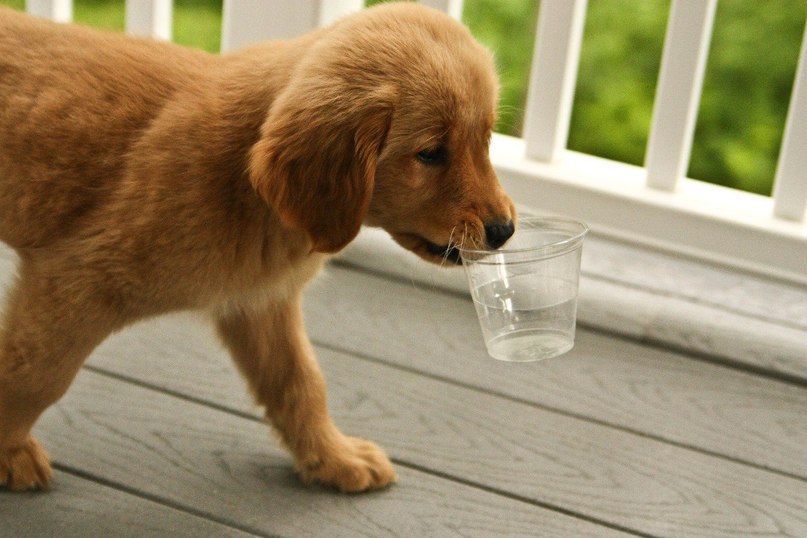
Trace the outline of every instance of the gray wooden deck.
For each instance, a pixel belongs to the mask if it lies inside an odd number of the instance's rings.
[[[807,374],[807,359],[781,361],[760,351],[754,359],[707,352],[716,343],[704,337],[686,346],[648,331],[648,327],[666,328],[665,306],[648,307],[643,331],[631,331],[640,322],[626,313],[620,336],[595,321],[618,315],[583,303],[577,345],[566,357],[525,365],[504,364],[486,358],[471,302],[460,295],[334,263],[308,293],[306,319],[328,382],[331,411],[343,431],[372,439],[386,448],[396,464],[400,482],[386,491],[363,495],[343,495],[298,483],[289,457],[270,435],[227,356],[205,324],[190,315],[163,317],[117,334],[96,351],[65,398],[39,421],[36,434],[52,455],[57,472],[50,493],[0,494],[0,536],[406,536],[807,536]],[[734,293],[721,296],[715,285],[706,283],[712,301],[724,303],[722,322],[727,328],[740,313],[796,337],[807,332],[804,319],[773,319],[751,298]],[[11,256],[0,251],[0,288],[12,274]],[[664,295],[641,282],[632,289],[635,294]],[[789,305],[807,315],[807,302]]]

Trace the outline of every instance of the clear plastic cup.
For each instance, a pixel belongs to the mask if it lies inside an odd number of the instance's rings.
[[[514,362],[534,361],[558,356],[571,350],[574,343],[578,289],[582,244],[588,228],[583,222],[558,218],[528,218],[520,219],[514,236],[499,250],[483,250],[461,249],[460,252],[488,353],[495,359]]]

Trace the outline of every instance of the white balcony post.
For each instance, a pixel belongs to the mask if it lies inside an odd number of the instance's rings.
[[[807,87],[807,29],[802,44],[801,55],[793,89],[774,185],[774,215],[781,218],[803,222],[807,208]]]
[[[420,3],[426,6],[434,8],[449,14],[453,18],[461,21],[463,5],[463,0],[420,0]]]
[[[271,39],[286,39],[298,36],[315,28],[329,24],[349,13],[360,10],[364,4],[363,0],[224,0],[223,9],[222,52],[226,52],[248,44]]]
[[[126,0],[126,6],[125,25],[127,33],[170,41],[172,34],[172,24],[173,0]]]
[[[26,0],[26,11],[32,15],[49,19],[59,22],[68,22],[72,21],[73,4],[72,0]]]
[[[533,58],[525,117],[524,137],[526,141],[526,152],[529,157],[547,162],[555,161],[566,147],[585,18],[587,0],[543,0],[540,7],[537,39]]]
[[[660,73],[655,97],[653,119],[645,159],[648,186],[659,190],[674,191],[678,180],[686,175],[693,138],[717,0],[673,0],[667,29]]]

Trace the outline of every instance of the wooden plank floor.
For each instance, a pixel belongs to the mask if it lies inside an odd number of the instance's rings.
[[[344,432],[373,439],[387,449],[399,471],[399,483],[388,490],[367,495],[343,495],[298,483],[289,458],[270,434],[246,396],[244,385],[207,325],[190,315],[168,316],[138,325],[109,339],[95,352],[64,399],[44,416],[35,430],[56,464],[54,488],[46,494],[0,494],[0,537],[55,536],[497,536],[807,536],[807,388],[801,383],[729,367],[581,327],[574,350],[563,358],[526,365],[503,364],[486,358],[471,302],[464,297],[334,264],[307,294],[306,320],[328,383],[331,411]],[[0,287],[12,278],[11,258],[0,251]]]

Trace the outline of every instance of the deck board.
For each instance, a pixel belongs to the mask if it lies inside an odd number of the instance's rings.
[[[803,385],[807,384],[807,287],[789,284],[762,276],[734,271],[614,241],[592,234],[586,241],[583,256],[578,313],[578,321],[581,326],[701,357],[720,363]],[[365,228],[339,258],[339,262],[406,280],[439,286],[468,296],[467,282],[462,269],[448,270],[424,263],[415,256],[397,246],[384,230]]]
[[[343,495],[298,483],[290,458],[268,432],[232,364],[207,323],[193,315],[166,316],[142,323],[113,336],[95,352],[66,397],[43,416],[35,431],[58,464],[53,492],[30,495],[0,494],[1,535],[90,535],[100,528],[105,535],[414,536],[807,536],[807,387],[639,342],[581,328],[574,351],[562,358],[529,365],[502,364],[486,357],[471,303],[458,295],[337,265],[308,291],[305,317],[329,386],[329,404],[336,421],[346,432],[376,440],[392,455],[401,480],[392,489],[368,495]],[[13,276],[13,257],[0,248],[0,290]]]
[[[213,521],[172,508],[158,502],[142,498],[105,485],[64,472],[59,472],[58,477],[49,493],[12,494],[5,492],[0,493],[0,511],[2,522],[0,526],[0,537],[35,538],[46,536],[56,536],[63,538],[98,536],[109,538],[132,536],[162,538],[166,536],[196,538],[206,536],[247,538],[253,535]]]
[[[350,352],[371,356],[392,364],[515,399],[691,447],[807,478],[807,391],[802,387],[695,360],[686,356],[583,329],[578,330],[575,348],[564,358],[526,365],[502,363],[488,359],[470,300],[432,291],[338,267],[329,267],[327,281],[318,283],[308,293],[306,321],[314,341]]]
[[[362,495],[343,495],[321,488],[303,486],[294,474],[289,456],[274,442],[263,423],[86,370],[81,373],[65,399],[45,414],[36,429],[41,441],[49,447],[56,461],[71,468],[80,469],[109,483],[120,484],[216,522],[260,535],[305,536],[406,536],[456,534],[457,516],[462,516],[461,525],[482,536],[578,535],[583,536],[618,535],[610,530],[565,515],[408,468],[399,468],[401,485],[384,492]]]
[[[539,504],[565,508],[585,517],[641,533],[662,534],[670,527],[691,536],[702,530],[706,536],[734,536],[743,532],[766,533],[768,521],[783,528],[783,535],[807,533],[807,514],[801,513],[807,502],[807,482],[690,450],[517,401],[319,347],[317,351],[329,384],[331,409],[337,421],[348,433],[366,436],[383,444],[397,462],[475,483],[486,489],[507,492]],[[163,318],[153,337],[170,342],[187,341],[191,334],[203,335],[201,345],[193,345],[195,358],[207,355],[209,360],[194,362],[192,369],[178,363],[175,371],[193,371],[192,376],[167,376],[151,368],[148,359],[133,362],[132,357],[143,352],[122,341],[116,353],[114,341],[92,361],[93,366],[192,397],[210,400],[239,412],[249,413],[251,408],[238,406],[241,399],[205,394],[203,380],[215,375],[205,368],[227,360],[223,354],[216,360],[212,336],[186,316]],[[244,384],[235,376],[218,374],[217,384],[225,394],[239,393]]]
[[[709,266],[703,262],[650,250],[601,237],[597,237],[587,242],[583,254],[583,265],[585,274],[617,282],[627,287],[651,291],[659,295],[679,297],[698,304],[707,305],[715,309],[773,322],[781,326],[807,331],[807,287],[772,280],[717,266]]]

